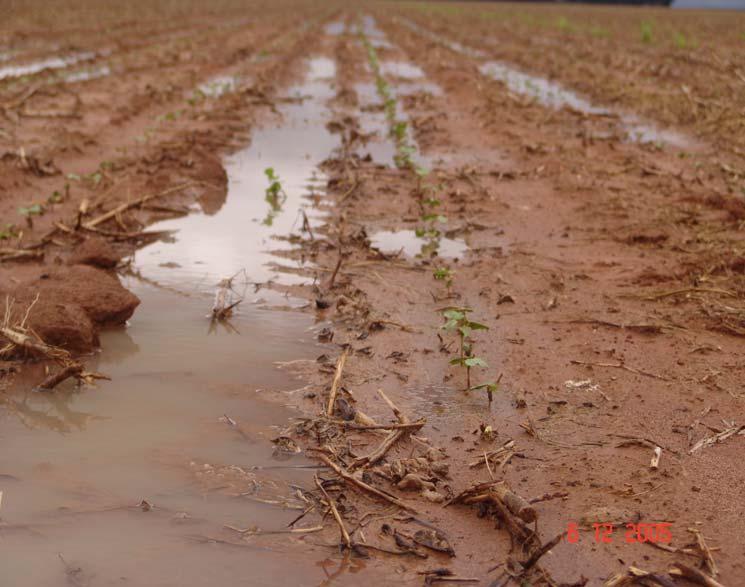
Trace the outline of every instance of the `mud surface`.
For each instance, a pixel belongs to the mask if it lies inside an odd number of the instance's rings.
[[[737,18],[637,10],[428,4],[338,6],[293,2],[293,9],[263,3],[250,20],[228,3],[200,18],[180,11],[166,23],[149,7],[128,23],[112,11],[113,34],[61,19],[45,36],[33,28],[40,16],[20,11],[0,37],[0,293],[5,301],[0,370],[0,532],[3,574],[13,585],[194,585],[247,581],[251,584],[431,584],[437,568],[483,585],[626,585],[638,568],[680,586],[679,563],[731,587],[745,574],[742,357],[745,332],[743,154],[737,116],[741,103]],[[638,524],[667,524],[672,541],[644,540],[635,539]],[[48,392],[37,387],[72,361],[85,366]],[[601,541],[600,524],[613,524],[612,540]],[[467,318],[465,347],[454,328]]]

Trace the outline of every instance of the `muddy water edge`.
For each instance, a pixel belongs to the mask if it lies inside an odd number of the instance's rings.
[[[112,584],[181,585],[227,584],[240,575],[254,584],[316,584],[335,570],[326,546],[311,546],[320,518],[311,515],[288,534],[288,524],[308,506],[297,487],[310,487],[316,467],[284,439],[283,430],[298,413],[286,405],[288,394],[302,392],[304,383],[277,367],[282,362],[313,361],[325,348],[314,340],[322,325],[304,301],[277,292],[284,286],[303,282],[289,270],[269,266],[286,241],[274,239],[301,232],[300,207],[309,207],[326,182],[317,166],[332,153],[339,140],[326,130],[330,101],[334,96],[335,62],[323,53],[329,39],[322,39],[298,70],[301,82],[285,90],[288,100],[253,133],[250,147],[224,160],[230,185],[227,200],[215,209],[158,224],[155,228],[172,231],[172,240],[153,244],[135,253],[133,265],[139,278],[127,277],[123,283],[143,300],[127,328],[102,333],[102,350],[91,366],[113,378],[94,389],[75,389],[69,382],[50,394],[37,393],[19,380],[2,409],[3,426],[0,477],[3,498],[0,528],[2,577],[12,585]],[[228,322],[213,324],[208,318],[216,282],[237,273],[232,289],[245,299]],[[267,192],[266,168],[273,168],[282,183],[282,195],[272,198]],[[269,280],[277,287],[260,287]]]

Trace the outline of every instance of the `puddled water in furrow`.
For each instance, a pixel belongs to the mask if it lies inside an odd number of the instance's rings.
[[[316,318],[297,309],[306,303],[254,285],[268,281],[299,282],[299,276],[277,272],[271,251],[290,247],[273,236],[300,232],[300,209],[309,204],[306,197],[324,190],[325,178],[317,166],[339,146],[339,138],[325,129],[330,117],[328,101],[334,94],[335,63],[324,57],[309,59],[304,81],[288,91],[295,100],[278,104],[279,116],[253,133],[250,147],[226,158],[229,194],[203,197],[200,213],[157,223],[151,229],[173,231],[169,242],[157,242],[136,253],[132,264],[141,277],[124,280],[143,302],[126,328],[102,333],[102,351],[88,366],[113,378],[93,389],[76,390],[69,381],[51,393],[35,393],[21,383],[8,393],[0,411],[3,449],[0,453],[0,490],[3,494],[0,524],[0,565],[7,585],[58,586],[73,578],[87,584],[167,585],[185,587],[209,584],[226,585],[243,579],[254,585],[285,584],[318,584],[325,576],[318,562],[327,558],[327,550],[296,546],[302,534],[252,537],[253,532],[283,530],[306,504],[298,499],[292,485],[312,483],[308,460],[270,443],[297,413],[283,404],[282,397],[304,384],[276,366],[276,362],[312,360],[326,349],[315,342]],[[214,323],[208,319],[217,282],[233,275],[233,295],[245,298],[228,321]],[[269,168],[281,184],[281,192],[270,192]],[[243,535],[224,525],[246,530]]]
[[[586,114],[606,116],[618,119],[619,126],[631,142],[668,144],[675,147],[684,148],[692,146],[693,140],[676,131],[659,128],[652,124],[642,121],[637,115],[594,104],[589,100],[566,88],[559,83],[546,78],[525,72],[504,62],[488,60],[486,52],[474,48],[470,48],[430,31],[407,19],[400,18],[396,21],[416,33],[459,53],[481,61],[479,68],[482,74],[502,82],[514,93],[527,96],[544,106],[555,109],[567,107]]]
[[[38,73],[45,70],[63,69],[84,61],[89,61],[95,59],[97,54],[93,52],[81,52],[62,57],[60,56],[55,56],[28,63],[11,65],[0,67],[0,80],[21,77]]]

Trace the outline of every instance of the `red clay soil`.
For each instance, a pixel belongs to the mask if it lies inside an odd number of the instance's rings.
[[[60,83],[36,90],[23,104],[7,108],[0,136],[0,215],[14,220],[0,251],[0,292],[17,300],[13,323],[38,295],[27,325],[46,342],[85,352],[94,346],[99,325],[126,321],[139,302],[118,283],[116,271],[135,248],[158,237],[145,229],[149,222],[185,213],[197,201],[206,213],[220,209],[228,182],[217,155],[245,145],[251,126],[275,104],[311,45],[337,62],[336,97],[328,105],[345,146],[324,164],[330,194],[318,204],[328,215],[315,236],[295,237],[297,258],[310,259],[316,286],[288,289],[310,300],[319,320],[330,320],[338,354],[295,366],[312,390],[296,400],[309,416],[287,434],[342,475],[324,471],[326,495],[315,492],[319,512],[335,502],[355,544],[343,556],[379,556],[390,563],[391,583],[421,584],[424,572],[439,568],[487,585],[516,584],[552,585],[653,584],[658,579],[633,577],[632,567],[662,577],[657,584],[685,585],[671,569],[679,562],[729,586],[742,585],[745,469],[742,465],[745,304],[741,200],[730,188],[738,154],[717,152],[701,133],[687,150],[632,143],[608,131],[608,121],[568,109],[552,110],[513,94],[502,84],[483,76],[472,59],[419,36],[391,17],[391,5],[371,8],[394,47],[377,49],[380,62],[407,60],[418,65],[443,93],[416,92],[399,100],[420,151],[433,163],[424,180],[411,168],[380,165],[361,155],[369,147],[362,123],[383,105],[370,106],[359,84],[375,82],[356,31],[332,37],[317,26],[331,15],[308,3],[297,3],[297,11],[264,12],[249,24],[194,36],[190,50],[161,52],[159,62],[131,60],[120,75],[76,84],[74,102]],[[468,250],[455,258],[381,251],[372,244],[376,232],[433,229],[432,211],[443,217],[437,237],[463,240]],[[458,354],[458,337],[442,328],[448,306],[469,307],[471,318],[489,328],[473,331],[474,352],[490,366],[472,368],[473,384],[500,381],[492,402],[483,390],[467,390],[464,369],[450,363]],[[242,74],[241,90],[215,98],[191,100],[193,87],[217,74]],[[627,524],[669,524],[673,542],[657,546],[626,535]],[[537,523],[489,485],[500,480],[537,514]],[[596,539],[596,523],[614,524],[611,542]],[[22,89],[0,88],[5,105],[24,96]],[[18,207],[43,206],[44,214],[18,218]],[[436,269],[452,271],[452,287],[433,277]],[[338,526],[327,521],[326,542],[339,541]],[[29,117],[41,108],[77,116]],[[385,438],[390,450],[368,462]],[[407,426],[422,419],[422,428],[410,436]],[[271,44],[270,58],[252,58]],[[394,90],[406,80],[387,77]],[[396,417],[378,389],[397,407]],[[386,495],[370,499],[370,487]],[[296,26],[313,14],[309,28]]]

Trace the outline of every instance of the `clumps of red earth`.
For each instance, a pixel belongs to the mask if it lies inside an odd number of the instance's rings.
[[[121,256],[113,247],[110,243],[103,239],[98,237],[91,237],[76,246],[68,262],[69,265],[89,265],[105,269],[111,269],[115,267],[120,260]]]
[[[14,282],[9,279],[0,279],[0,295],[14,299],[16,311],[11,320],[21,319],[27,308],[32,304],[26,325],[46,343],[62,347],[75,352],[88,352],[98,344],[98,330],[101,326],[123,323],[131,317],[140,300],[121,285],[117,277],[101,269],[86,265],[76,264],[65,267],[26,267],[22,274],[14,273],[19,278]]]

